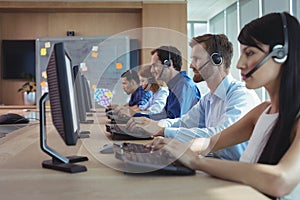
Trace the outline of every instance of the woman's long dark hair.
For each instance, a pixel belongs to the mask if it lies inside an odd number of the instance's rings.
[[[292,132],[295,125],[297,115],[300,109],[300,33],[300,25],[296,18],[285,12],[284,13],[287,19],[288,39],[289,46],[288,49],[288,57],[285,63],[282,64],[281,71],[281,78],[279,92],[279,116],[272,130],[271,135],[260,157],[258,162],[261,163],[274,165],[278,163],[290,146],[293,138]],[[284,40],[283,25],[280,13],[272,13],[252,21],[243,28],[238,37],[239,42],[242,44],[259,48],[256,42],[259,42],[270,46],[270,52],[276,44],[284,44]]]

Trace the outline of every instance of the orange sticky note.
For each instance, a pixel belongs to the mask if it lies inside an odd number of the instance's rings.
[[[116,65],[116,69],[122,69],[123,65],[122,67],[122,63],[117,62]]]
[[[91,56],[95,58],[99,57],[98,56],[98,52],[92,52]]]
[[[40,83],[41,87],[46,87],[47,83],[44,81],[43,81]]]

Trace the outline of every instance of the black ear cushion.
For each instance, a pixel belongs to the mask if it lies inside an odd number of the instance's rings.
[[[214,65],[218,65],[217,66],[222,64],[222,56],[221,56],[217,53],[213,53],[211,56],[211,60]]]

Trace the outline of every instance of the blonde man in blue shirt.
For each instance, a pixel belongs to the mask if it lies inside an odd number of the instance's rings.
[[[200,99],[198,103],[186,114],[180,118],[172,119],[166,119],[155,122],[145,118],[132,118],[127,124],[127,129],[132,132],[143,132],[152,136],[162,136],[170,138],[175,138],[181,141],[188,142],[195,138],[203,137],[207,138],[215,134],[228,127],[245,115],[245,114],[261,102],[253,90],[248,90],[243,83],[234,79],[229,72],[233,51],[232,44],[224,34],[215,35],[211,34],[207,34],[193,38],[190,44],[192,51],[191,55],[192,61],[190,67],[194,72],[194,82],[206,81],[208,87],[210,92]],[[242,143],[216,152],[211,156],[223,159],[234,160],[238,160],[246,147],[248,143]]]

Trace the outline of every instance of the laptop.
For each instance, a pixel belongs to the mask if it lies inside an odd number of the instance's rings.
[[[114,149],[115,157],[120,160],[123,161],[125,166],[124,173],[131,174],[145,174],[168,175],[195,175],[195,170],[191,169],[187,167],[182,164],[171,155],[165,151],[161,149],[161,150],[154,151],[151,149],[146,147],[142,144],[139,144],[127,142],[115,142],[114,145]]]

